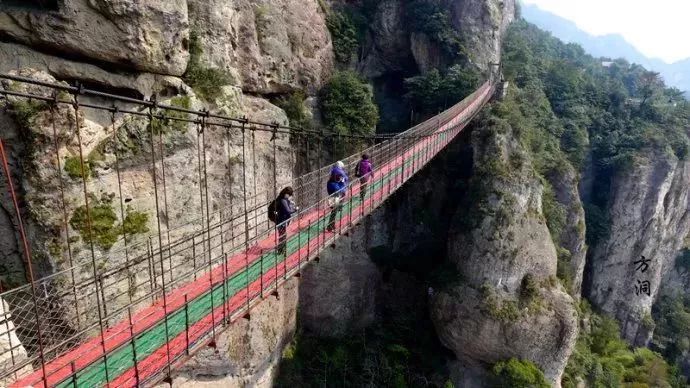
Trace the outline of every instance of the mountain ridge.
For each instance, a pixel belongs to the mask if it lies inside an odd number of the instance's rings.
[[[685,59],[669,64],[657,58],[650,58],[643,54],[622,36],[618,34],[609,34],[598,36],[587,33],[577,26],[574,22],[544,10],[535,5],[522,4],[522,17],[526,20],[549,32],[558,38],[566,42],[579,44],[586,52],[595,57],[610,58],[623,58],[630,62],[639,64],[650,70],[660,73],[668,85],[684,91],[686,96],[690,98],[690,58]]]

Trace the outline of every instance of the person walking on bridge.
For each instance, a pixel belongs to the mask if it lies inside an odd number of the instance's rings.
[[[332,210],[329,218],[329,222],[326,230],[329,232],[335,232],[335,225],[336,219],[342,207],[342,201],[346,194],[347,185],[345,182],[345,178],[341,173],[336,173],[331,175],[327,184],[327,190],[329,197],[330,206]]]
[[[339,174],[342,178],[346,186],[349,182],[349,178],[345,169],[345,164],[341,161],[337,161],[331,170],[330,174],[331,178]]]
[[[278,239],[277,252],[282,255],[286,255],[286,231],[292,217],[299,209],[292,200],[294,193],[293,188],[288,186],[281,191],[277,199],[276,208],[276,224],[279,237]]]
[[[368,182],[373,176],[373,167],[368,154],[363,154],[361,159],[357,165],[355,173],[355,176],[359,178],[360,182],[360,200],[363,202],[365,198],[368,186]]]

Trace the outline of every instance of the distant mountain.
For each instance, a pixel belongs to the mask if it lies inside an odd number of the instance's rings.
[[[620,35],[616,34],[597,36],[592,35],[582,30],[573,22],[541,9],[534,5],[522,5],[522,15],[524,19],[551,33],[556,37],[566,42],[579,44],[590,54],[596,57],[615,58],[624,58],[630,62],[639,64],[650,70],[660,72],[668,85],[686,91],[686,96],[690,97],[690,58],[672,64],[668,64],[656,58],[648,58]]]

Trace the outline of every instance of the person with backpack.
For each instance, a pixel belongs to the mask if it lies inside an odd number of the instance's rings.
[[[368,187],[368,183],[373,176],[373,167],[368,154],[363,154],[361,159],[357,165],[355,173],[355,176],[359,178],[360,182],[360,200],[364,201]]]
[[[336,173],[331,175],[327,184],[327,190],[332,211],[329,218],[329,222],[326,230],[329,232],[335,232],[335,222],[338,214],[343,206],[342,201],[345,196],[347,187],[344,176],[338,173]]]
[[[286,252],[286,232],[289,221],[299,209],[295,204],[292,199],[294,192],[292,188],[288,186],[281,191],[278,197],[269,206],[269,219],[270,219],[277,224],[278,238],[277,252],[283,256]],[[271,219],[271,214],[274,217]]]

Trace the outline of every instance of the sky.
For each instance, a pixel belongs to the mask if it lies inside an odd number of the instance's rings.
[[[535,4],[540,8],[575,22],[579,28],[593,35],[620,34],[646,56],[661,59],[669,63],[690,57],[690,0],[526,0],[521,0],[527,4]]]

